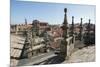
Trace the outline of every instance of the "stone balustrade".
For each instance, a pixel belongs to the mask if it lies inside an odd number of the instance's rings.
[[[66,44],[65,42],[62,38],[62,41],[60,49],[61,51],[60,56],[64,58],[68,58],[71,54],[73,52],[75,41],[75,36],[70,36],[72,37],[68,37],[66,40]]]
[[[69,57],[73,51],[75,42],[75,36],[71,37],[70,37],[66,39],[67,43],[67,51],[66,49],[67,53],[67,57]]]

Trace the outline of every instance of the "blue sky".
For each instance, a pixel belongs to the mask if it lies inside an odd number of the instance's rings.
[[[88,21],[88,19],[91,19],[91,23],[95,23],[96,22],[95,18],[96,20],[95,12],[96,14],[96,6],[94,5],[83,5],[69,4],[55,3],[51,3],[35,2],[30,1],[32,2],[20,1],[11,0],[11,24],[21,24],[25,22],[25,18],[27,19],[28,23],[32,23],[32,21],[36,19],[40,21],[48,22],[50,24],[62,24],[64,19],[64,8],[67,8],[68,9],[67,14],[68,23],[71,23],[72,17],[73,15],[74,17],[75,23],[79,23],[80,22],[80,18],[83,18],[83,23],[89,22]]]

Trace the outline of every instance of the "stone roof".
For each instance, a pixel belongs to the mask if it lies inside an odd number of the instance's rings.
[[[16,66],[19,60],[18,59],[20,58],[24,44],[25,39],[14,35],[11,35],[11,47],[10,51],[11,61],[11,66]]]

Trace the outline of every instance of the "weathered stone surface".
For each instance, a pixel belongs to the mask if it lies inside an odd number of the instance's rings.
[[[64,63],[74,63],[87,62],[94,62],[95,60],[95,46],[90,46],[86,47],[82,49],[80,49],[76,51],[73,53],[72,54],[69,58],[69,59],[63,62]]]
[[[25,38],[23,37],[18,36],[14,35],[11,35],[11,47],[10,51],[11,61],[11,65],[12,67],[16,66],[19,60],[17,59],[20,58],[24,44]]]

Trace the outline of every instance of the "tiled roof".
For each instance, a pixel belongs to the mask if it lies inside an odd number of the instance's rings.
[[[21,54],[24,44],[25,39],[17,36],[11,35],[11,47],[10,51],[11,61],[11,66],[16,66],[18,62],[18,58],[20,58]]]

